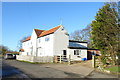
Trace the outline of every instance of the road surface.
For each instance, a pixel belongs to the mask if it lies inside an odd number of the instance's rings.
[[[3,60],[3,66],[2,67],[3,67],[3,74],[2,74],[3,78],[7,78],[8,77],[8,78],[87,78],[88,79],[88,78],[118,78],[118,76],[115,76],[115,75],[108,75],[108,74],[99,73],[99,72],[94,71],[87,76],[85,76],[85,75],[79,74],[80,72],[78,74],[77,73],[75,74],[75,73],[72,73],[72,71],[71,72],[67,72],[66,70],[62,70],[62,69],[57,69],[60,68],[60,67],[57,68],[57,66],[56,66],[57,64],[50,64],[50,65],[48,64],[47,65],[49,65],[49,67],[48,66],[45,66],[46,64],[31,64],[32,63],[20,62],[20,61],[16,61],[16,60]],[[50,65],[53,65],[54,67],[50,66]],[[56,66],[56,68],[54,68]],[[73,68],[75,68],[74,66]],[[82,70],[85,71],[85,70]],[[67,67],[66,67],[67,68]],[[87,68],[86,69],[87,69]],[[116,80],[116,79],[115,80]]]

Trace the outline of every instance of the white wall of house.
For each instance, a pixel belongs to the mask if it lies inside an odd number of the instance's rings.
[[[31,39],[22,43],[22,47],[24,50],[24,52],[22,52],[22,55],[28,55],[37,56],[36,51],[36,46],[37,48],[36,44],[37,46],[36,39],[37,41],[37,36],[34,30],[34,28],[31,36]]]
[[[67,50],[69,41],[69,36],[65,34],[67,33],[64,29],[62,25],[54,34],[54,39],[53,44],[54,42],[53,46],[54,45],[53,49],[54,51],[53,50],[54,55],[62,55],[63,54],[63,50]]]
[[[33,50],[32,54],[33,56],[37,56],[36,49],[37,51],[37,36],[35,31],[34,28],[31,36],[31,40],[33,49],[32,52]]]
[[[22,47],[24,50],[21,55],[32,56],[36,56],[41,57],[50,56],[52,57],[56,55],[63,55],[63,50],[66,50],[67,56],[68,59],[70,54],[71,55],[71,59],[74,60],[81,60],[81,58],[87,58],[87,49],[72,49],[68,48],[69,45],[73,46],[77,45],[75,46],[79,47],[81,46],[75,44],[79,44],[83,46],[87,47],[87,43],[71,42],[69,42],[69,38],[68,34],[66,30],[65,31],[63,26],[59,27],[61,28],[57,28],[59,29],[54,32],[55,33],[50,34],[37,38],[36,31],[35,33],[34,28],[31,36],[31,39],[28,41],[22,43]],[[80,54],[78,55],[74,55],[74,50],[80,50]]]
[[[27,41],[22,43],[22,47],[24,50],[25,51],[20,54],[22,55],[31,55],[32,53],[32,51],[31,46],[32,48],[31,40]]]
[[[86,58],[87,60],[87,50],[85,49],[68,49],[69,55],[66,56],[69,58],[68,56],[70,55],[70,59],[73,60],[81,60],[82,58]],[[74,50],[79,50],[81,52],[77,55],[74,54]]]
[[[37,52],[38,56],[53,56],[53,42],[54,34],[50,34],[45,36],[44,36],[37,39],[37,48],[38,54]]]

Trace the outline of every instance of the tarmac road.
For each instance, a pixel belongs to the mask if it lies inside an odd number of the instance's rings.
[[[19,77],[24,78],[24,77],[33,78],[88,78],[86,79],[91,78],[118,78],[118,76],[110,75],[101,73],[94,71],[87,76],[82,74],[79,74],[85,72],[85,71],[90,69],[86,69],[88,68],[84,66],[85,67],[84,69],[80,70],[80,72],[78,71],[76,71],[80,73],[77,74],[78,73],[73,73],[73,69],[78,68],[78,66],[79,66],[79,69],[81,69],[83,66],[80,65],[72,66],[71,64],[71,66],[59,64],[34,64],[23,62],[18,61],[14,60],[4,60],[3,63],[3,77],[16,78],[21,78]],[[11,72],[12,73],[8,73],[11,75],[6,75],[7,72]],[[71,72],[70,70],[68,71],[66,70],[70,69],[71,67]]]
[[[3,78],[20,78],[19,76],[20,76],[22,77],[21,78],[27,77],[30,78],[82,78],[83,76],[79,74],[77,74],[66,72],[59,70],[48,67],[41,66],[43,65],[41,64],[33,64],[24,62],[20,62],[15,60],[4,60],[3,63],[3,67],[2,65],[3,69],[3,76],[2,74]],[[22,76],[20,75],[20,74],[22,74]]]
[[[0,59],[0,60],[2,64],[1,69],[0,67],[0,71],[3,73],[0,74],[2,78],[30,78],[28,76],[21,71],[12,66],[11,67],[8,63],[7,65],[4,60]]]

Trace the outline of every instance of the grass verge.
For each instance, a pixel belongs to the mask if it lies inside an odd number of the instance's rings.
[[[109,70],[111,72],[119,72],[120,74],[120,66],[114,66],[106,68],[106,70]]]

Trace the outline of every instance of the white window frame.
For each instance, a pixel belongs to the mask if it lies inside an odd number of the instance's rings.
[[[81,55],[81,50],[74,50],[74,55]]]

